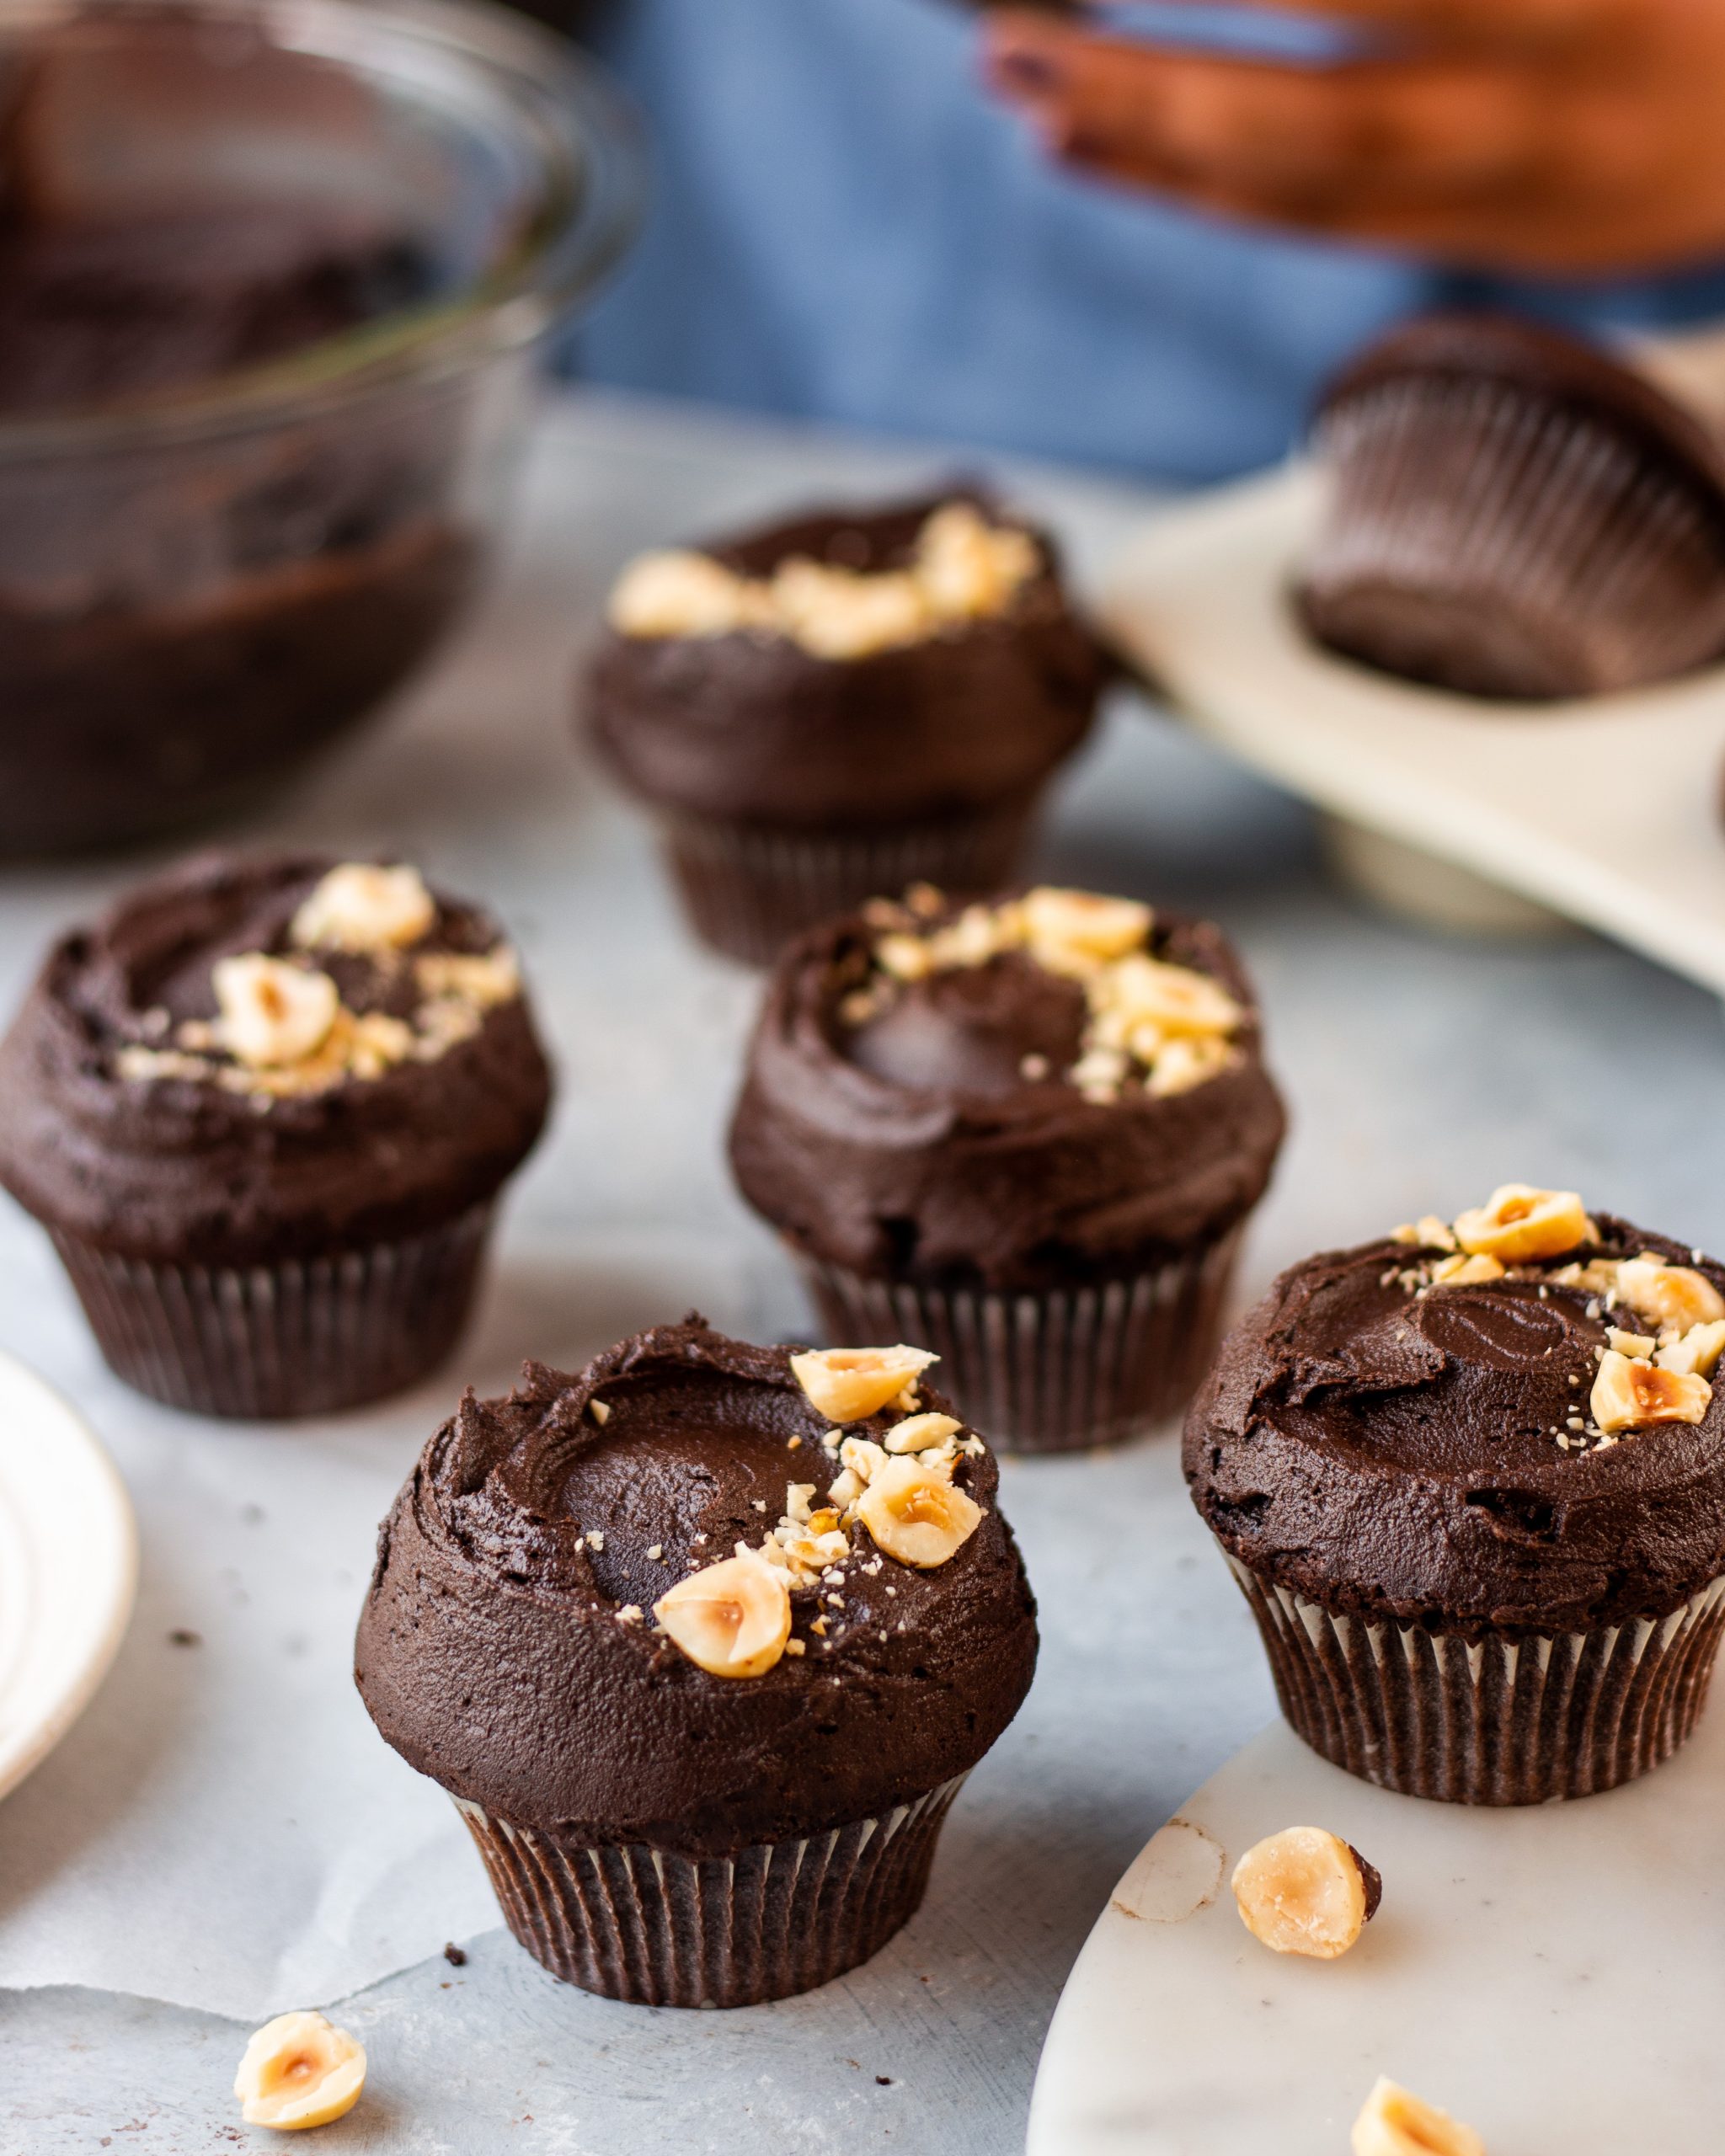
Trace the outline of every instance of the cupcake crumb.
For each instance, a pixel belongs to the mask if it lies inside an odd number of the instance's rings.
[[[466,1966],[468,1957],[464,1949],[452,1942],[446,1942],[442,1951],[443,1957],[451,1966],[457,1967]]]

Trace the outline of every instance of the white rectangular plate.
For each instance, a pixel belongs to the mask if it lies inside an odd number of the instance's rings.
[[[1119,645],[1187,718],[1241,758],[1327,809],[1465,868],[1610,936],[1725,995],[1725,831],[1719,812],[1725,745],[1725,669],[1629,695],[1546,707],[1487,702],[1401,683],[1326,654],[1304,634],[1286,598],[1295,565],[1321,507],[1321,474],[1304,464],[1224,489],[1157,517],[1123,552],[1104,582],[1102,618]]]

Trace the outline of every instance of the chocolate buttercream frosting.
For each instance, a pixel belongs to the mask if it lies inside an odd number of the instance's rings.
[[[1146,954],[1216,982],[1239,1007],[1227,1065],[1191,1090],[1157,1095],[1129,1084],[1111,1098],[1091,1097],[1071,1080],[1087,1018],[1084,986],[1015,948],[899,985],[879,1011],[852,1025],[846,1016],[869,969],[879,933],[865,914],[806,936],[782,958],[770,981],[730,1135],[731,1163],[743,1195],[805,1256],[861,1273],[1030,1293],[1115,1276],[1214,1240],[1244,1217],[1264,1192],[1286,1123],[1264,1062],[1251,983],[1220,931],[1207,922],[1157,915]]]
[[[1015,1544],[997,1507],[997,1469],[986,1450],[960,1456],[953,1479],[984,1510],[977,1529],[937,1569],[915,1571],[879,1553],[861,1526],[852,1527],[840,1609],[825,1583],[793,1591],[793,1652],[759,1677],[718,1676],[695,1664],[643,1614],[690,1572],[764,1540],[793,1482],[814,1483],[819,1507],[841,1468],[820,1441],[830,1430],[792,1375],[789,1349],[734,1342],[694,1317],[627,1339],[572,1376],[531,1363],[508,1399],[465,1400],[430,1443],[386,1521],[356,1641],[356,1683],[384,1737],[416,1769],[485,1811],[583,1843],[643,1842],[692,1856],[717,1855],[879,1815],[969,1769],[1007,1726],[1029,1688],[1037,1650],[1034,1607]],[[900,1415],[888,1412],[849,1429],[877,1441]]]
[[[592,661],[586,696],[588,723],[601,748],[629,786],[649,800],[676,810],[762,825],[844,830],[944,819],[1030,796],[1087,734],[1108,670],[1099,646],[1067,606],[1054,541],[1032,531],[1039,567],[1007,608],[914,641],[841,660],[815,655],[787,637],[744,630],[716,636],[632,636],[608,628]],[[927,518],[946,502],[970,496],[937,496],[875,510],[831,508],[707,546],[702,551],[745,576],[763,577],[794,556],[871,574],[904,566]],[[1028,531],[984,502],[986,515]]]
[[[75,931],[56,943],[0,1048],[0,1182],[45,1225],[119,1254],[152,1262],[244,1266],[310,1257],[418,1233],[490,1197],[536,1142],[549,1108],[550,1071],[518,987],[463,1013],[447,1037],[371,1075],[271,1098],[244,1089],[244,1074],[218,1049],[181,1059],[175,1042],[207,1029],[217,1010],[211,969],[224,956],[289,952],[293,916],[334,862],[296,856],[256,860],[209,856],[135,891],[93,926]],[[421,963],[496,953],[501,932],[483,912],[465,902],[435,894],[435,918],[405,948],[377,955],[321,950],[303,955],[334,979],[347,1011],[411,1022],[427,1008]]]
[[[1610,1215],[1594,1215],[1600,1241],[1497,1279],[1421,1287],[1407,1242],[1388,1240],[1317,1256],[1287,1271],[1229,1338],[1185,1425],[1184,1470],[1199,1509],[1226,1550],[1260,1578],[1338,1612],[1458,1630],[1487,1627],[1567,1632],[1669,1614],[1725,1569],[1725,1388],[1716,1386],[1703,1420],[1633,1429],[1602,1443],[1587,1406],[1609,1327],[1637,1328],[1638,1321],[1587,1280],[1559,1281],[1570,1266],[1653,1254],[1725,1289],[1725,1267]]]

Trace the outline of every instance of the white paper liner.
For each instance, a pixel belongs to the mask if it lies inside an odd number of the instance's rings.
[[[896,896],[912,883],[926,882],[953,894],[987,893],[1011,883],[1027,846],[1035,803],[1016,798],[1007,807],[933,822],[852,833],[796,832],[709,819],[666,817],[663,827],[666,853],[692,926],[702,941],[750,963],[769,963],[786,942],[821,921],[852,911],[872,897]]]
[[[746,2005],[810,1990],[871,1956],[907,1921],[922,1899],[938,1831],[965,1776],[961,1775],[885,1815],[851,1822],[818,1836],[746,1847],[731,1857],[697,1860],[644,1844],[585,1844],[510,1822],[467,1801],[455,1800],[483,1856],[510,1929],[531,1955],[560,1978],[617,2000],[685,2008]]]
[[[1337,499],[1310,566],[1308,590],[1320,608],[1354,585],[1375,584],[1423,592],[1464,608],[1476,594],[1514,591],[1520,607],[1567,627],[1593,654],[1603,688],[1623,688],[1685,672],[1716,656],[1725,643],[1725,592],[1717,533],[1705,519],[1696,491],[1675,483],[1631,441],[1532,391],[1483,378],[1465,384],[1418,380],[1387,383],[1349,402],[1325,421],[1322,446],[1337,474]]]
[[[1405,1794],[1477,1805],[1523,1805],[1599,1792],[1634,1779],[1669,1758],[1690,1736],[1704,1700],[1725,1617],[1725,1577],[1664,1618],[1561,1635],[1487,1633],[1481,1638],[1339,1614],[1259,1578],[1231,1555],[1227,1561],[1259,1624],[1284,1716],[1297,1734],[1329,1760],[1367,1780]]]
[[[796,1254],[831,1345],[867,1345],[900,1341],[933,1349],[941,1358],[935,1380],[980,1433],[1003,1448],[1023,1452],[1052,1452],[1119,1442],[1140,1434],[1182,1411],[1215,1357],[1244,1224],[1215,1243],[1160,1267],[1099,1284],[1033,1295],[937,1288],[861,1275]]]
[[[139,1390],[174,1406],[216,1417],[270,1418],[336,1412],[401,1390],[435,1369],[456,1344],[470,1308],[495,1204],[489,1199],[429,1233],[312,1260],[240,1269],[152,1263],[110,1254],[77,1237],[50,1230],[109,1366]]]

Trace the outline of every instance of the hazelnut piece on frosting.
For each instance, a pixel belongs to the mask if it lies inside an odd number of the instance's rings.
[[[1380,2077],[1354,2123],[1349,2142],[1354,2156],[1485,2156],[1484,2144],[1478,2135],[1471,2128],[1386,2077]]]
[[[296,966],[259,952],[222,958],[212,968],[212,981],[220,1013],[216,1029],[222,1045],[243,1063],[255,1067],[290,1065],[307,1059],[322,1046],[334,1026],[341,1004],[335,981],[326,973]]]
[[[1669,1265],[1648,1254],[1622,1262],[1617,1267],[1616,1286],[1618,1300],[1642,1318],[1661,1327],[1672,1326],[1683,1330],[1725,1321],[1725,1299],[1703,1273],[1691,1268]]]
[[[1597,1230],[1586,1214],[1578,1193],[1541,1189],[1523,1184],[1499,1186],[1485,1205],[1463,1213],[1455,1222],[1455,1236],[1464,1253],[1493,1257],[1506,1265],[1557,1257],[1578,1246],[1598,1241]]]
[[[934,1353],[901,1344],[885,1348],[838,1348],[801,1353],[791,1358],[791,1369],[811,1404],[835,1425],[863,1420],[890,1405],[937,1358]]]
[[[351,2111],[363,2089],[366,2068],[366,2052],[353,2037],[316,2012],[297,2011],[277,2016],[253,2034],[246,2047],[235,2079],[234,2092],[241,2100],[246,2123],[280,2130],[303,2130],[330,2123]]]
[[[408,946],[425,937],[436,922],[436,905],[417,868],[406,865],[391,867],[355,862],[341,864],[328,872],[300,906],[291,926],[291,940],[300,948],[328,948],[357,953],[377,952]]]
[[[873,1475],[857,1504],[857,1514],[879,1548],[900,1562],[918,1569],[932,1569],[946,1563],[974,1532],[983,1517],[982,1509],[950,1480],[949,1470],[927,1467],[912,1455],[895,1458]]]
[[[887,1433],[884,1443],[885,1452],[894,1454],[911,1454],[944,1445],[947,1440],[956,1436],[964,1426],[954,1417],[937,1412],[925,1412],[906,1417]]]
[[[1725,1320],[1692,1326],[1677,1339],[1658,1350],[1653,1358],[1662,1369],[1711,1379],[1725,1350]]]
[[[1152,909],[1140,902],[1058,887],[1039,886],[1027,893],[1020,904],[1020,915],[1033,958],[1056,970],[1064,970],[1063,960],[1108,962],[1140,950],[1153,925]]]
[[[1605,1435],[1613,1436],[1627,1430],[1675,1423],[1699,1423],[1705,1418],[1712,1399],[1712,1387],[1704,1377],[1657,1366],[1647,1359],[1629,1358],[1612,1348],[1603,1354],[1589,1399],[1593,1418]]]
[[[692,1574],[673,1587],[654,1606],[654,1616],[681,1652],[699,1667],[716,1676],[743,1679],[765,1674],[781,1660],[789,1635],[791,1614],[788,1576],[754,1552],[724,1560]]]
[[[1348,1951],[1376,1911],[1381,1897],[1381,1877],[1348,1843],[1326,1829],[1295,1825],[1263,1839],[1246,1852],[1232,1872],[1231,1886],[1242,1922],[1253,1935],[1276,1952],[1332,1960]]]

